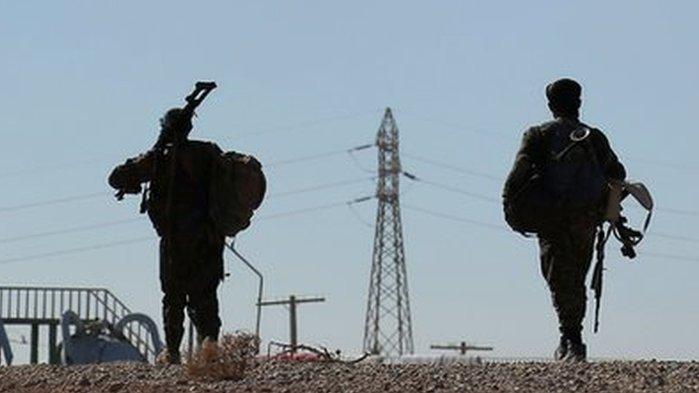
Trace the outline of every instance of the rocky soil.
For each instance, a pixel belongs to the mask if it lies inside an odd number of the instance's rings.
[[[47,365],[0,367],[0,392],[175,392],[389,392],[699,392],[699,362],[607,362],[580,364],[522,363],[468,365],[399,365],[316,363],[287,363],[267,361],[258,364],[248,371],[243,379],[236,381],[219,381],[188,377],[181,366],[155,366],[139,364],[118,364],[83,366],[51,366]]]

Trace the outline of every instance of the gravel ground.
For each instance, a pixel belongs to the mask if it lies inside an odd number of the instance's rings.
[[[163,367],[128,363],[71,367],[47,365],[0,367],[0,392],[186,392],[399,392],[699,392],[699,362],[609,362],[578,364],[536,363],[518,363],[471,365],[407,365],[284,363],[268,361],[257,365],[240,381],[209,381],[187,377],[180,365]]]

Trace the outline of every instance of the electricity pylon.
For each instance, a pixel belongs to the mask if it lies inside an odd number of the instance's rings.
[[[402,172],[399,155],[398,129],[390,108],[387,108],[377,135],[376,143],[378,150],[378,178],[376,196],[378,202],[372,263],[364,337],[364,351],[372,354],[393,355],[413,354],[413,343],[411,319],[399,199],[399,179]]]

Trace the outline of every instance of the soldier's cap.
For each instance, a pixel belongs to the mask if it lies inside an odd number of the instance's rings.
[[[548,101],[556,106],[561,107],[570,108],[571,106],[578,107],[580,104],[580,99],[582,88],[580,84],[574,80],[567,78],[563,78],[550,83],[546,88],[546,94]]]

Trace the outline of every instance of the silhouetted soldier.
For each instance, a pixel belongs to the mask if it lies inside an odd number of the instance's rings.
[[[586,347],[582,340],[582,322],[584,318],[586,302],[585,279],[591,264],[597,227],[604,219],[617,220],[618,211],[604,211],[606,195],[600,195],[599,201],[593,208],[575,209],[563,213],[546,229],[538,232],[540,251],[541,270],[551,292],[554,307],[557,313],[561,335],[560,342],[554,357],[559,360],[581,361],[586,359]],[[554,120],[528,129],[525,134],[513,168],[507,179],[504,192],[505,202],[514,195],[522,183],[530,176],[534,168],[546,168],[556,155],[570,145],[576,130],[587,130],[589,134],[582,133],[582,138],[589,137],[590,155],[583,149],[574,150],[566,157],[568,168],[580,168],[580,162],[592,160],[612,189],[616,188],[625,177],[625,169],[611,149],[607,139],[601,131],[583,124],[579,120],[579,109],[581,105],[581,85],[570,79],[560,79],[547,86],[546,93]],[[577,186],[569,183],[575,176],[563,177],[548,176],[548,180],[558,183],[547,185],[552,189]]]
[[[212,160],[223,152],[213,143],[188,140],[188,135],[192,128],[191,118],[193,111],[186,107],[168,110],[161,120],[161,133],[157,143],[151,150],[116,167],[109,177],[109,184],[122,193],[140,193],[142,183],[149,182],[150,186],[144,193],[142,211],[146,210],[160,238],[160,280],[163,293],[162,304],[167,350],[159,359],[164,362],[179,363],[180,359],[179,349],[184,332],[183,324],[185,307],[197,330],[197,337],[200,342],[205,339],[217,340],[221,328],[216,290],[223,277],[223,260],[224,236],[214,229],[209,213],[209,193],[213,164]]]

